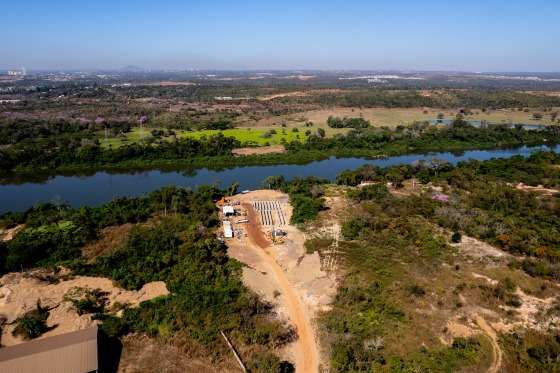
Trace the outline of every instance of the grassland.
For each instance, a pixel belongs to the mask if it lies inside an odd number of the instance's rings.
[[[204,130],[196,131],[174,130],[175,134],[178,139],[190,138],[199,139],[205,136],[211,136],[221,133],[225,136],[234,138],[240,141],[243,146],[255,146],[278,145],[284,142],[298,141],[304,141],[307,136],[304,129],[294,132],[292,128],[274,128],[275,133],[271,132],[272,129],[234,128],[236,129],[216,130]],[[151,134],[152,128],[140,128],[136,127],[121,137],[100,138],[101,146],[105,148],[117,148],[126,144],[146,142],[154,140],[154,138]],[[162,136],[161,139],[165,141],[172,141],[174,136]]]
[[[393,128],[400,125],[409,125],[417,121],[431,121],[441,116],[445,119],[454,119],[458,113],[456,110],[427,108],[356,108],[335,107],[331,108],[306,111],[296,114],[269,116],[255,120],[243,115],[235,123],[237,128],[222,130],[202,130],[196,131],[174,130],[178,139],[191,137],[196,139],[221,133],[225,136],[233,137],[241,142],[242,146],[255,146],[278,145],[285,141],[289,142],[297,140],[303,141],[307,138],[306,131],[316,132],[320,128],[324,129],[327,137],[346,133],[350,130],[346,128],[330,128],[327,124],[328,116],[347,117],[361,117],[369,121],[373,127],[386,127]],[[486,110],[488,111],[474,110],[464,118],[468,120],[477,120],[495,123],[552,124],[550,115],[544,115],[542,119],[533,119],[533,113],[540,112],[536,109],[525,111],[513,109]],[[105,148],[111,147],[116,148],[127,144],[153,141],[151,130],[160,128],[136,128],[121,137],[112,137],[105,139],[100,132],[100,144]],[[160,140],[169,141],[173,140],[172,136],[162,136]]]
[[[457,110],[430,108],[360,108],[335,107],[308,111],[296,114],[264,118],[255,122],[243,121],[241,125],[249,127],[267,128],[279,123],[285,125],[289,128],[294,127],[300,127],[307,121],[313,122],[315,128],[323,128],[327,130],[327,136],[344,131],[329,128],[326,123],[329,116],[348,117],[362,117],[370,122],[374,126],[395,127],[399,125],[408,125],[416,121],[428,121],[437,119],[439,114],[443,114],[444,119],[453,119],[458,114]],[[550,115],[544,115],[543,119],[537,120],[533,118],[533,113],[541,111],[533,109],[528,112],[511,109],[501,109],[499,110],[488,110],[484,113],[480,110],[473,110],[471,114],[464,117],[468,120],[483,120],[493,123],[551,124]]]

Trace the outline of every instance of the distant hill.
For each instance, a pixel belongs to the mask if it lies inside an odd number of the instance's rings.
[[[129,65],[122,67],[120,70],[124,72],[142,72],[146,70],[142,68],[137,66],[132,65]]]

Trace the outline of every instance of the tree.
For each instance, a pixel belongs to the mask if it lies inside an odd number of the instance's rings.
[[[233,181],[229,187],[228,187],[227,191],[227,195],[229,196],[233,196],[233,195],[237,194],[239,186],[239,183],[235,181],[234,182]]]
[[[454,232],[451,238],[451,241],[454,243],[460,243],[462,239],[462,235],[458,232]]]
[[[270,189],[281,189],[286,183],[285,179],[283,176],[279,175],[280,176],[269,176],[265,178],[263,182],[264,186]]]

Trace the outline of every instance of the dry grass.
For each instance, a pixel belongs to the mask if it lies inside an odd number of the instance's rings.
[[[189,354],[185,353],[184,349],[143,335],[131,335],[123,338],[123,348],[119,366],[118,372],[125,373],[164,372],[168,373],[201,372],[215,373],[222,372],[240,372],[233,359],[222,362],[211,361],[211,359],[202,357],[193,357]]]
[[[328,127],[326,123],[329,116],[348,117],[362,117],[371,122],[372,126],[393,128],[399,125],[409,125],[416,121],[428,121],[437,119],[439,114],[443,114],[445,119],[452,119],[456,117],[458,111],[451,109],[425,108],[420,107],[414,108],[365,108],[334,107],[328,108],[304,111],[294,114],[275,116],[269,116],[256,120],[245,120],[238,122],[241,127],[276,128],[283,125],[289,128],[297,128],[301,131],[308,129],[313,131],[317,128],[324,128],[328,137],[338,133],[346,133],[348,129],[335,129]],[[533,119],[533,113],[540,111],[536,109],[526,112],[512,109],[489,110],[485,112],[475,109],[472,114],[464,118],[468,120],[483,120],[494,123],[550,124],[550,116],[546,115],[540,120]],[[313,122],[313,127],[305,127],[305,122]]]
[[[87,260],[91,260],[101,255],[110,253],[116,249],[125,241],[134,225],[132,224],[124,224],[124,225],[108,227],[103,229],[101,233],[101,238],[88,244],[82,248],[82,254]]]

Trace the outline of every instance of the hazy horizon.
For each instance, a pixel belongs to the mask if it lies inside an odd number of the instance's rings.
[[[0,46],[0,69],[12,69],[24,66],[29,70],[115,71],[132,64],[146,70],[218,70],[241,71],[269,70],[375,71],[547,73],[560,71],[560,51],[554,46],[560,38],[560,30],[555,26],[560,9],[560,2],[540,1],[537,7],[529,0],[511,2],[492,0],[449,4],[440,0],[394,2],[384,0],[375,2],[334,0],[297,2],[292,0],[271,4],[251,0],[235,4],[220,0],[204,4],[188,1],[171,0],[161,3],[124,0],[115,3],[105,0],[88,3],[78,3],[68,0],[50,1],[28,0],[3,5],[3,11],[7,16],[0,26],[3,35],[9,35]]]

